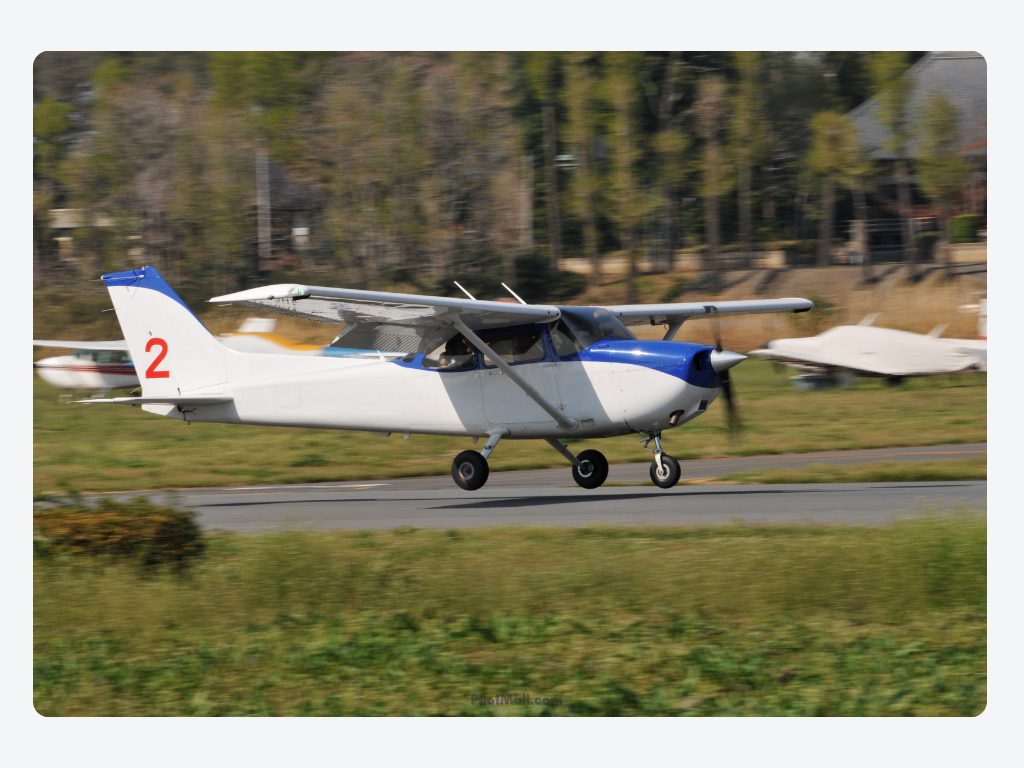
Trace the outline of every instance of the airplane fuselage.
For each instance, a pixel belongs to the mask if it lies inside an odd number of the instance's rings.
[[[409,355],[399,360],[228,354],[224,359],[223,383],[187,388],[190,394],[223,394],[233,398],[229,403],[197,406],[143,405],[146,411],[191,421],[445,435],[484,436],[499,430],[508,438],[602,437],[635,432],[656,432],[678,426],[703,413],[722,389],[708,362],[711,346],[676,342],[609,339],[570,355],[557,355],[546,326],[536,326],[544,335],[544,358],[512,364],[513,369],[567,417],[579,423],[574,430],[561,429],[523,390],[477,352],[469,366],[454,371],[430,367],[425,354]]]
[[[76,390],[107,390],[134,387],[138,387],[140,382],[133,364],[125,353],[79,351],[75,354],[41,359],[34,364],[35,369],[43,380],[55,387]]]

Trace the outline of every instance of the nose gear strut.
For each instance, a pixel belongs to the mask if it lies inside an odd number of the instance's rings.
[[[667,489],[676,485],[680,477],[681,473],[678,461],[664,452],[661,442],[661,431],[647,433],[647,438],[640,438],[644,449],[654,453],[655,458],[652,463],[650,473],[652,481],[660,488]],[[656,449],[651,449],[649,445],[653,440]]]

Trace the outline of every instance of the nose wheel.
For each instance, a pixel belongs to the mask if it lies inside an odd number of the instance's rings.
[[[655,485],[663,489],[668,489],[676,485],[680,478],[681,472],[679,464],[675,458],[663,453],[660,455],[661,466],[659,467],[657,458],[652,463],[650,469],[650,476]]]
[[[645,449],[655,454],[655,458],[651,465],[650,476],[655,485],[663,489],[669,489],[676,485],[680,479],[681,471],[678,461],[664,452],[661,445],[660,432],[656,433],[649,433],[646,440],[642,439]],[[652,449],[648,447],[650,441],[654,441],[656,448]]]

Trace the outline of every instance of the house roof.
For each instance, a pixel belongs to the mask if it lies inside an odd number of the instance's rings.
[[[962,51],[928,52],[902,76],[914,80],[908,104],[908,116],[912,125],[918,123],[930,98],[934,93],[943,91],[960,111],[960,145],[962,154],[970,156],[987,157],[987,61],[978,52]],[[876,118],[877,102],[873,97],[850,112],[848,116],[858,127],[862,144],[868,149],[872,157],[879,160],[894,159],[894,155],[885,148],[888,131],[881,126]],[[919,150],[920,140],[914,136],[908,146],[907,156],[914,157]]]

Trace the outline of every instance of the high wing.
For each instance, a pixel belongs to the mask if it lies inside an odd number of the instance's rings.
[[[813,308],[813,301],[797,298],[781,298],[779,299],[727,301],[713,301],[686,303],[606,306],[606,308],[625,325],[649,324],[654,325],[679,323],[688,319],[704,317],[763,313],[806,312]]]
[[[33,340],[33,346],[43,347],[64,348],[78,350],[105,351],[128,351],[127,341],[123,340],[103,341],[70,341],[48,340]]]
[[[331,345],[336,347],[411,352],[423,351],[428,343],[451,335],[452,322],[457,319],[474,330],[553,321],[560,317],[557,307],[546,305],[521,305],[498,302],[290,284],[279,284],[212,298],[211,303],[238,305],[319,322],[347,326]]]
[[[411,352],[423,351],[429,342],[449,335],[454,320],[458,319],[473,331],[524,324],[549,322],[559,318],[560,312],[556,306],[523,304],[291,284],[279,284],[211,298],[210,303],[238,305],[319,322],[346,326],[331,345],[336,347]],[[688,303],[609,306],[605,308],[626,325],[651,324],[669,324],[674,328],[665,338],[670,338],[682,323],[688,318],[775,312],[806,312],[814,306],[806,299],[786,298],[782,299]]]

